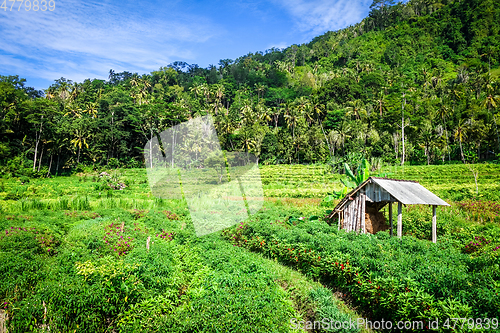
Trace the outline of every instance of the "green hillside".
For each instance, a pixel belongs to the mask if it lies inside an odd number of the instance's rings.
[[[498,159],[500,151],[498,134],[500,25],[500,3],[494,0],[438,1],[430,0],[395,4],[391,1],[374,1],[370,15],[358,24],[316,37],[310,43],[248,54],[235,60],[223,59],[218,65],[205,68],[177,61],[148,74],[109,71],[109,80],[87,80],[78,83],[62,77],[44,91],[37,91],[24,85],[24,80],[14,74],[0,78],[0,159],[2,173],[15,176],[36,174],[40,176],[57,173],[82,165],[142,166],[142,149],[147,141],[168,127],[200,115],[213,114],[223,150],[249,151],[259,157],[262,164],[329,162],[340,167],[344,161],[354,165],[364,156],[379,158],[387,163],[442,164],[452,161],[473,162]],[[201,152],[200,162],[206,158]]]

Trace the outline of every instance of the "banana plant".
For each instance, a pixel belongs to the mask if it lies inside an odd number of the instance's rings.
[[[340,180],[346,187],[350,188],[354,188],[358,186],[365,181],[370,177],[370,166],[367,160],[364,157],[357,169],[357,173],[355,176],[347,163],[344,163],[345,175],[346,173],[347,177]]]
[[[340,191],[334,191],[330,193],[324,198],[323,202],[331,202],[336,199],[341,199],[345,197],[352,189],[357,187],[365,181],[370,177],[370,164],[364,157],[356,170],[356,174],[355,176],[348,164],[344,162],[345,176],[340,180],[344,186]],[[377,176],[382,177],[387,177],[390,173],[384,173],[380,174],[377,174]]]
[[[341,199],[346,196],[350,189],[350,188],[347,187],[345,186],[339,191],[333,191],[327,195],[324,199],[325,202],[330,202],[336,199]]]

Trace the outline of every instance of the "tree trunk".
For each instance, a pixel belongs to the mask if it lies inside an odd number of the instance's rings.
[[[500,141],[498,129],[496,121],[496,116],[494,113],[493,118],[495,126],[496,133],[497,139],[497,148],[499,152],[500,150]]]
[[[38,170],[36,171],[40,172],[41,167],[41,163],[43,158],[44,149],[43,148],[44,148],[42,144],[42,148],[42,149],[40,157],[38,166]]]
[[[36,165],[37,155],[38,143],[39,145],[39,141],[37,138],[35,146],[35,151],[33,163],[33,171],[35,171]]]
[[[40,142],[41,134],[43,127],[43,116],[42,114],[41,119],[40,128],[37,134],[36,135],[36,139],[35,152],[33,164],[33,171],[35,171],[37,155],[37,151],[39,142]]]
[[[112,115],[111,124],[111,129],[112,133],[111,142],[112,143],[111,150],[111,157],[114,157],[114,149],[115,145],[114,138],[114,111],[110,114]],[[108,160],[109,162],[109,157]]]
[[[46,177],[49,177],[51,171],[51,167],[53,159],[53,154],[51,154],[49,165],[49,167]]]
[[[460,148],[461,156],[463,162],[465,165],[465,161],[463,152],[461,140],[459,140],[459,144]]]
[[[402,132],[402,154],[401,163],[402,167],[404,165],[405,155],[404,129],[404,113],[405,93],[403,93],[402,110],[402,127],[401,125]]]
[[[322,126],[321,122],[320,121],[320,126],[325,138],[329,151],[330,156],[330,160],[332,157],[332,153],[330,145],[326,135]]]

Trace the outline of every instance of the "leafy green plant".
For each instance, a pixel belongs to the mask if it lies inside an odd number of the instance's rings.
[[[234,229],[234,233],[227,230],[223,232],[223,236],[234,244],[252,250],[279,261],[341,290],[349,290],[356,303],[363,307],[369,316],[399,320],[425,319],[431,317],[445,318],[451,313],[463,315],[484,316],[499,312],[495,308],[498,291],[489,291],[488,295],[494,299],[488,304],[476,302],[475,293],[491,284],[485,280],[477,285],[472,286],[472,281],[476,281],[482,274],[495,266],[495,256],[488,258],[484,257],[482,266],[476,266],[476,271],[470,276],[468,258],[463,256],[453,242],[436,245],[411,238],[405,238],[401,241],[388,237],[383,233],[379,233],[376,237],[343,232],[317,221],[284,228],[279,224],[262,221],[246,224]],[[460,295],[462,301],[456,301],[453,296]],[[497,273],[493,273],[496,279],[500,278]],[[472,287],[464,288],[469,282]],[[410,271],[404,267],[412,266]]]
[[[102,190],[100,191],[109,190],[122,190],[126,188],[127,188],[127,186],[124,182],[119,179],[118,175],[114,174],[115,175],[111,175],[106,172],[101,172],[99,175],[99,179],[101,180],[101,184],[99,184],[95,186],[95,190]]]
[[[368,161],[364,157],[359,165],[358,165],[356,174],[355,176],[347,163],[344,164],[345,173],[347,177],[342,178],[341,181],[346,187],[350,188],[354,188],[356,187],[368,179],[370,174],[370,166]]]

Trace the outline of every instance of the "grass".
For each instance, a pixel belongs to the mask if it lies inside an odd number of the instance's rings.
[[[329,314],[338,318],[356,318],[356,314],[340,303],[327,288],[292,270],[240,248],[235,248],[216,234],[200,238],[195,236],[186,201],[160,199],[152,197],[144,169],[120,171],[118,177],[128,185],[124,190],[103,190],[96,173],[46,179],[32,179],[26,184],[22,184],[16,179],[3,179],[0,199],[0,231],[5,232],[0,238],[0,274],[5,277],[0,284],[0,302],[9,315],[9,332],[40,331],[48,327],[55,331],[97,332],[113,330],[124,332],[153,332],[159,329],[180,332],[251,331],[290,332],[290,319],[320,321],[320,315]],[[277,205],[290,209],[300,205],[304,211],[311,212],[317,209],[316,201],[307,199],[285,199],[277,203],[272,199],[264,203],[268,210]],[[168,243],[157,235],[173,235]],[[117,231],[116,238],[108,234],[111,230]],[[126,245],[119,240],[122,236],[129,241]],[[154,321],[147,319],[154,314]]]
[[[290,319],[309,320],[359,318],[359,314],[336,297],[333,291],[314,278],[243,248],[234,247],[216,233],[200,238],[196,237],[186,201],[178,199],[159,199],[152,196],[145,169],[129,169],[109,172],[128,186],[122,190],[111,190],[93,173],[46,179],[32,179],[23,185],[17,178],[0,179],[0,231],[5,232],[12,228],[26,228],[34,232],[19,231],[8,239],[0,235],[0,274],[7,277],[0,284],[0,301],[9,315],[11,331],[41,330],[43,325],[52,323],[54,330],[87,332],[116,330],[127,331],[154,331],[159,327],[173,331],[260,331],[290,332]],[[451,207],[441,207],[438,211],[438,235],[460,247],[476,239],[498,240],[500,166],[491,164],[475,165],[479,172],[479,195],[475,193],[474,178],[466,166],[457,164],[444,166],[421,166],[387,167],[383,170],[391,173],[390,178],[415,180],[451,203]],[[260,171],[265,197],[264,206],[256,217],[292,227],[299,217],[324,216],[327,208],[321,200],[328,192],[340,189],[340,175],[332,174],[327,166],[280,165],[276,166],[262,166]],[[408,206],[403,210],[403,231],[405,235],[430,240],[431,209],[421,206]],[[133,239],[133,249],[116,256],[112,248],[104,249],[105,228],[120,226],[125,225],[124,235]],[[126,287],[112,302],[113,287],[106,283],[113,281],[113,268]],[[485,247],[471,246],[471,258],[481,257],[481,253],[491,250],[492,243]],[[82,274],[83,263],[100,271],[102,275]],[[174,240],[166,243],[159,235],[173,235]],[[64,293],[75,296],[71,304],[63,297]],[[50,239],[50,243],[41,243],[41,233]],[[155,322],[148,322],[148,314],[155,314]],[[92,302],[85,304],[90,295],[95,295]],[[60,281],[66,284],[61,295]],[[145,251],[148,241],[151,251]]]

